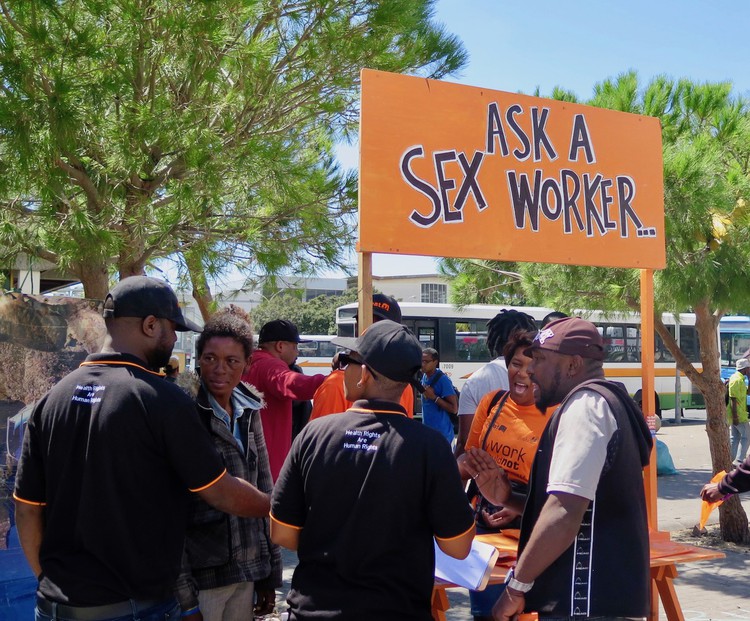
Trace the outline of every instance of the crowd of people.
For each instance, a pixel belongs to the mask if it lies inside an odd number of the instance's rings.
[[[308,376],[293,369],[301,337],[294,323],[279,319],[262,325],[255,350],[250,318],[236,306],[217,311],[201,329],[184,317],[168,284],[150,277],[135,276],[122,280],[109,292],[103,308],[107,334],[103,347],[38,401],[29,420],[15,487],[18,532],[24,552],[38,579],[37,619],[104,621],[130,619],[246,620],[273,612],[282,580],[280,546],[297,551],[298,561],[286,599],[290,619],[431,619],[435,548],[459,560],[469,553],[475,534],[518,528],[518,558],[505,583],[470,593],[474,621],[514,619],[522,612],[535,612],[543,619],[647,617],[650,601],[648,532],[642,470],[650,457],[652,438],[641,411],[621,385],[603,379],[603,339],[591,322],[557,313],[538,324],[528,314],[504,310],[488,323],[488,347],[495,358],[470,377],[458,395],[434,348],[425,348],[402,323],[397,300],[378,293],[373,299],[374,324],[354,338],[337,337],[331,375]],[[196,373],[179,372],[179,360],[170,357],[177,331],[197,331]],[[750,488],[750,463],[745,462],[720,482],[703,488],[709,500]],[[728,412],[739,421],[744,398],[735,387]],[[311,401],[312,409],[295,418],[293,404]],[[414,393],[421,395],[422,421],[414,418]]]

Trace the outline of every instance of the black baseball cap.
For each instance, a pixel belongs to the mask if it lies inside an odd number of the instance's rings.
[[[193,322],[185,318],[179,306],[177,297],[169,285],[165,282],[155,278],[144,276],[131,276],[122,280],[114,286],[106,296],[104,304],[103,317],[108,318],[134,317],[143,318],[150,316],[168,319],[174,322],[176,331],[188,331],[201,332],[202,328]]]
[[[375,293],[373,296],[373,316],[383,320],[390,320],[400,324],[402,320],[402,315],[400,307],[395,298],[381,293]],[[358,312],[353,316],[358,320]]]
[[[422,348],[419,342],[408,328],[391,320],[383,320],[371,325],[359,338],[345,337],[339,337],[332,339],[332,343],[358,353],[365,364],[386,377],[395,381],[409,383],[417,382],[415,375],[421,368],[422,360]]]
[[[259,333],[258,340],[259,344],[268,342],[281,341],[292,342],[296,343],[309,342],[301,339],[297,327],[292,322],[285,320],[272,320],[263,325]]]

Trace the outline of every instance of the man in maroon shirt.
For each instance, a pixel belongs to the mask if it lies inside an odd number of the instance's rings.
[[[321,374],[310,376],[292,371],[289,367],[298,357],[298,343],[302,342],[297,327],[291,322],[284,320],[273,320],[263,325],[259,334],[258,349],[252,353],[250,368],[242,378],[263,393],[264,405],[261,411],[261,417],[265,439],[268,448],[272,477],[275,482],[291,446],[292,434],[292,400],[310,400],[326,376]]]

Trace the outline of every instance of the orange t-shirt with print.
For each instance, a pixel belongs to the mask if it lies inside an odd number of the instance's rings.
[[[525,406],[519,405],[509,396],[505,401],[501,410],[494,423],[484,444],[484,448],[493,458],[500,468],[506,471],[510,479],[523,483],[528,483],[533,461],[541,435],[549,419],[557,406],[549,407],[545,413],[540,412],[534,404]],[[487,393],[480,401],[473,419],[472,426],[465,446],[466,450],[473,448],[482,448],[483,440],[494,415],[503,398],[488,412],[493,398],[499,391]]]

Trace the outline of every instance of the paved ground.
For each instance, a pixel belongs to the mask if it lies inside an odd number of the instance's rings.
[[[690,412],[686,421],[679,425],[665,423],[657,435],[668,447],[679,475],[658,477],[657,489],[658,501],[657,515],[660,530],[677,531],[691,528],[699,521],[700,501],[697,496],[700,489],[712,476],[704,412]],[[679,576],[674,582],[687,621],[711,620],[716,621],[729,621],[750,620],[750,548],[738,551],[724,549],[727,558],[678,566]],[[743,496],[743,508],[750,516],[750,495]],[[709,525],[718,523],[718,510],[709,519]],[[700,545],[700,539],[695,539],[696,545]],[[667,413],[665,420],[670,420]]]
[[[698,411],[689,411],[680,425],[669,422],[673,417],[672,412],[665,412],[663,425],[657,436],[668,448],[679,473],[673,476],[658,477],[658,521],[660,530],[674,532],[692,528],[699,521],[700,505],[698,493],[702,485],[711,478],[710,458],[705,427],[705,413]],[[750,547],[746,551],[722,550],[727,554],[725,559],[688,564],[678,566],[679,576],[674,582],[686,621],[750,621]],[[470,620],[468,597],[465,590],[455,589],[448,592],[452,607],[447,616],[450,621]],[[286,552],[285,557],[285,577],[284,594],[288,588],[297,555]],[[750,516],[750,494],[746,494],[742,504]],[[718,511],[709,518],[709,525],[718,523]],[[695,539],[694,543],[700,546],[700,539]],[[284,609],[283,602],[278,608]],[[661,618],[666,618],[662,610]]]

